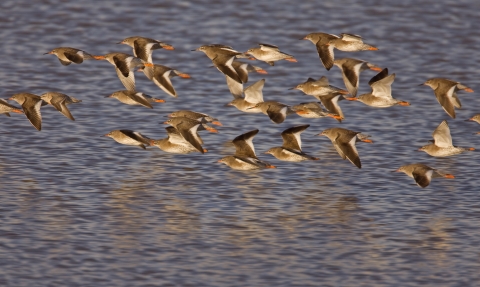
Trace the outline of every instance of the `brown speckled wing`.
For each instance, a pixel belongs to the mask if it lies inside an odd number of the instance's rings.
[[[64,52],[64,55],[67,59],[76,64],[80,64],[83,63],[83,57],[80,55],[76,53],[70,52]]]
[[[174,88],[169,76],[172,70],[163,71],[156,69],[154,72],[152,81],[160,88],[165,92],[171,96],[176,97],[177,97],[177,94],[175,89]]]
[[[316,43],[317,52],[322,63],[327,70],[330,70],[333,66],[334,57],[333,46],[329,46],[322,44]]]
[[[143,106],[153,109],[152,105],[148,101],[143,95],[143,94],[139,92],[140,93],[135,93],[127,94],[128,98],[129,97],[136,102],[142,105]]]
[[[150,145],[150,142],[148,138],[140,134],[140,133],[129,130],[120,130],[124,135],[129,137],[132,139],[142,143],[146,145]]]
[[[253,143],[253,138],[259,131],[260,130],[256,129],[243,134],[238,136],[232,141],[236,149],[235,156],[257,158],[254,148]]]
[[[344,140],[338,140],[338,137],[336,140],[338,147],[346,158],[352,163],[359,168],[361,168],[361,163],[358,152],[355,145],[356,140],[356,136],[354,136],[347,142],[342,141]]]
[[[69,61],[64,61],[60,59],[59,58],[60,63],[65,66],[67,66],[71,64],[71,62]]]
[[[302,144],[300,134],[307,129],[310,125],[306,124],[308,125],[304,125],[292,127],[285,130],[281,133],[281,135],[283,139],[283,143],[282,147],[287,149],[291,149],[299,151],[303,150],[301,148]]]
[[[60,112],[66,117],[73,121],[75,121],[74,117],[72,115],[66,105],[66,101],[67,99],[66,97],[56,100],[52,100],[51,102],[52,106]]]
[[[277,124],[283,123],[286,117],[288,107],[284,106],[286,107],[269,106],[269,107],[267,110],[267,114],[272,121]]]
[[[126,62],[118,57],[114,55],[113,60],[117,69],[121,72],[124,77],[128,77],[130,72],[130,70]]]
[[[39,100],[33,99],[27,99],[22,106],[23,109],[26,116],[32,125],[39,131],[41,130],[41,126],[42,120],[41,116],[40,107],[42,106],[43,100],[37,99]]]
[[[132,72],[131,71],[127,77],[126,78],[123,74],[119,69],[116,69],[117,75],[120,80],[126,89],[130,91],[135,91],[135,82],[134,73]]]
[[[452,102],[445,93],[440,93],[435,90],[435,95],[437,99],[437,100],[448,115],[453,118],[456,118],[455,109],[454,105]]]
[[[417,184],[418,185],[423,188],[427,187],[430,184],[433,172],[435,172],[431,169],[428,169],[424,167],[416,167],[412,173],[412,175]]]
[[[147,62],[149,62],[149,61],[151,54],[151,50],[147,50],[147,46],[148,42],[143,39],[138,39],[134,41],[134,45],[133,49],[134,49],[135,56]]]
[[[234,56],[226,55],[217,55],[212,61],[214,65],[219,71],[228,76],[239,83],[243,83],[241,79],[232,65],[233,59],[234,61]]]
[[[340,99],[340,94],[336,93],[332,93],[327,96],[324,96],[320,97],[320,100],[326,109],[331,113],[336,114],[343,118],[344,118],[344,114],[339,105],[338,102]],[[337,121],[341,122],[342,120],[341,119],[337,119]]]
[[[204,150],[199,140],[197,140],[198,135],[197,132],[198,127],[200,123],[197,124],[192,126],[192,124],[188,122],[182,122],[176,126],[177,129],[184,139],[197,149],[197,150],[203,154]]]

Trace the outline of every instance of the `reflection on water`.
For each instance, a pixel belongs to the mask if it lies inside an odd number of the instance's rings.
[[[237,1],[223,3],[175,1],[137,5],[130,1],[104,2],[37,1],[36,5],[22,1],[4,1],[0,3],[5,15],[0,16],[2,99],[17,93],[59,91],[84,101],[70,109],[76,120],[71,122],[51,107],[42,108],[42,132],[37,132],[23,115],[1,116],[0,169],[2,200],[0,204],[0,286],[308,286],[364,286],[474,286],[478,283],[480,206],[477,151],[447,158],[433,158],[416,150],[431,138],[431,133],[442,120],[448,120],[455,145],[477,147],[480,138],[471,134],[479,128],[463,121],[479,111],[480,99],[473,94],[460,94],[463,104],[455,119],[448,119],[431,90],[417,85],[432,77],[453,78],[477,90],[480,31],[472,28],[480,5],[471,1],[407,2],[342,1],[264,2],[255,4]],[[336,58],[354,57],[370,61],[397,74],[392,94],[413,104],[409,107],[377,109],[346,100],[340,103],[347,118],[341,124],[331,119],[307,119],[291,114],[283,124],[275,125],[264,114],[245,114],[224,105],[232,100],[223,77],[203,54],[190,51],[203,44],[222,43],[243,51],[260,43],[274,44],[296,57],[298,63],[278,62],[272,67],[258,61],[254,63],[269,71],[267,75],[251,73],[248,85],[265,77],[264,98],[291,105],[313,100],[299,92],[287,90],[308,78],[327,76],[332,85],[343,87],[343,80],[337,67],[325,71],[311,42],[297,40],[313,31],[356,33],[381,49],[376,52],[351,53],[335,51]],[[153,61],[190,73],[192,79],[173,82],[179,98],[169,97],[140,73],[136,74],[137,90],[168,101],[151,109],[128,106],[103,97],[123,88],[108,62],[86,61],[80,65],[62,66],[54,56],[42,54],[60,46],[72,46],[97,55],[113,51],[132,53],[130,47],[114,44],[133,34],[147,36],[173,44],[175,51],[155,50]],[[142,149],[118,144],[100,136],[114,129],[132,129],[156,139],[167,136],[161,123],[167,114],[178,109],[191,109],[212,115],[224,123],[218,134],[202,133],[207,154],[170,155],[157,148]],[[229,142],[239,134],[259,128],[253,141],[258,155],[278,168],[260,171],[234,171],[216,161],[235,151]],[[329,140],[315,135],[336,126],[370,134],[374,144],[357,144],[362,163],[362,170],[341,159]],[[311,127],[302,134],[303,150],[321,160],[298,163],[281,162],[263,152],[280,144],[280,134],[285,128],[309,123]],[[412,162],[421,162],[455,175],[455,179],[434,179],[429,187],[421,190],[407,175],[389,172]],[[367,83],[375,73],[366,71],[360,77],[359,95],[369,91]]]

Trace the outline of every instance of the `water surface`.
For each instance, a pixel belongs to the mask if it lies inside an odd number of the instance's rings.
[[[69,108],[76,119],[74,123],[49,106],[42,107],[43,131],[37,132],[23,115],[1,118],[0,286],[431,286],[473,286],[479,283],[480,209],[478,151],[446,158],[434,158],[415,150],[431,139],[431,133],[444,118],[449,122],[455,145],[480,148],[480,137],[471,134],[480,130],[477,124],[462,121],[480,112],[480,100],[476,94],[459,93],[464,108],[457,110],[457,119],[450,119],[437,102],[431,88],[417,86],[432,77],[452,78],[478,91],[480,30],[474,29],[480,4],[469,1],[312,1],[274,1],[258,3],[239,1],[171,1],[138,3],[131,1],[100,2],[88,1],[2,1],[0,15],[2,99],[22,91],[38,94],[56,90],[84,101]],[[393,88],[394,97],[411,102],[412,106],[375,109],[356,102],[340,102],[347,118],[340,124],[331,119],[305,119],[294,115],[278,126],[262,114],[247,114],[223,106],[232,99],[222,76],[203,53],[190,51],[204,44],[223,43],[243,52],[259,43],[273,44],[297,58],[298,63],[280,61],[274,67],[258,62],[251,62],[268,70],[268,75],[250,74],[250,84],[265,77],[264,98],[292,105],[314,99],[290,88],[312,77],[327,76],[333,85],[344,87],[338,67],[325,71],[312,44],[299,38],[316,31],[359,34],[381,50],[353,53],[335,52],[336,57],[354,57],[370,61],[397,75]],[[179,96],[172,99],[138,72],[137,90],[167,100],[151,109],[126,105],[103,97],[123,88],[110,63],[97,61],[63,67],[53,55],[42,55],[59,45],[79,48],[96,55],[116,51],[131,53],[130,47],[114,44],[133,34],[154,38],[174,45],[175,51],[155,50],[153,61],[191,74],[192,79],[172,79]],[[219,134],[202,133],[207,154],[170,155],[154,147],[146,150],[122,145],[101,136],[115,129],[133,129],[153,138],[165,137],[164,115],[179,109],[192,109],[215,116],[224,124]],[[215,162],[234,150],[226,143],[241,133],[257,128],[261,130],[253,141],[260,157],[276,165],[277,169],[247,172],[237,172]],[[340,158],[327,138],[315,136],[324,129],[337,126],[371,134],[374,144],[357,144],[363,166],[361,170]],[[304,152],[322,159],[314,162],[284,163],[261,153],[281,143],[280,133],[289,126],[311,124],[302,135]],[[412,162],[421,162],[452,173],[457,179],[435,179],[428,188],[420,189],[410,177],[389,172]],[[359,94],[369,91],[368,80],[376,74],[370,70],[361,74]]]

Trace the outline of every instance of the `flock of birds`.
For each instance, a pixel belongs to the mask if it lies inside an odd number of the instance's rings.
[[[234,99],[227,104],[247,113],[264,113],[276,124],[282,123],[289,114],[295,113],[302,117],[311,118],[331,117],[340,122],[345,118],[339,104],[340,100],[358,101],[375,108],[386,108],[396,105],[409,106],[410,103],[393,98],[391,92],[391,86],[395,78],[395,74],[389,74],[387,68],[382,69],[377,65],[354,58],[334,59],[334,49],[350,52],[369,50],[374,51],[379,49],[364,42],[361,36],[343,33],[339,36],[325,33],[310,33],[301,39],[310,41],[315,45],[322,64],[328,71],[335,65],[340,69],[346,89],[331,86],[325,76],[318,79],[309,79],[293,88],[314,97],[316,101],[290,106],[274,101],[264,101],[262,92],[265,82],[264,78],[245,88],[250,72],[268,74],[263,68],[241,61],[237,59],[258,60],[263,61],[272,66],[279,60],[297,62],[294,57],[281,51],[277,46],[262,44],[245,52],[239,52],[229,46],[218,44],[204,45],[194,50],[203,52],[218,70],[225,75],[227,85]],[[172,77],[190,78],[190,75],[163,65],[153,64],[152,51],[158,49],[175,50],[172,45],[153,39],[137,36],[126,38],[117,44],[127,44],[133,48],[133,56],[125,53],[112,53],[96,56],[75,48],[65,47],[56,48],[47,53],[55,55],[63,65],[80,64],[85,60],[105,60],[114,66],[118,77],[127,90],[115,92],[108,96],[128,105],[139,105],[149,108],[153,108],[152,104],[166,102],[136,90],[134,73],[137,69],[143,73],[169,96],[178,97],[171,81]],[[153,140],[133,130],[114,130],[105,135],[122,144],[138,146],[144,149],[148,146],[156,146],[166,152],[184,154],[195,152],[203,153],[208,151],[202,147],[203,141],[197,132],[204,130],[211,132],[219,132],[209,124],[222,126],[221,121],[206,114],[188,110],[179,110],[168,115],[167,139]],[[21,109],[0,98],[0,113],[24,113],[33,126],[40,131],[42,122],[40,108],[44,105],[50,104],[70,120],[75,120],[66,105],[82,102],[73,97],[57,92],[47,92],[40,96],[28,93],[18,93],[8,98],[21,105]],[[237,136],[233,141],[236,151],[234,155],[224,157],[217,161],[239,170],[249,170],[276,167],[256,156],[252,138],[260,131],[256,129]],[[361,161],[355,145],[357,141],[371,143],[370,136],[356,131],[336,127],[324,130],[318,135],[328,137],[341,157],[348,160],[357,167],[361,169]],[[319,160],[302,151],[300,134],[310,126],[302,125],[289,128],[280,133],[283,139],[282,146],[272,148],[265,152],[283,161],[299,162],[306,160]],[[460,108],[461,104],[456,92],[460,90],[473,93],[472,89],[458,82],[442,78],[432,78],[422,84],[432,88],[439,103],[450,117],[455,118],[455,108]],[[442,157],[454,155],[475,149],[453,146],[448,123],[444,121],[434,130],[432,143],[419,148],[433,157]],[[453,175],[445,173],[423,164],[417,163],[403,166],[396,170],[411,176],[420,187],[427,187],[433,177],[455,178]],[[357,96],[360,72],[369,69],[379,72],[368,83],[371,87],[371,92]],[[468,120],[480,123],[480,113]]]

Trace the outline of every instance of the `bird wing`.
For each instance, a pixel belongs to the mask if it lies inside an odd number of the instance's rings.
[[[333,143],[334,147],[338,153],[342,158],[344,161],[346,158],[346,157],[339,145],[337,139],[338,138],[336,138],[332,140],[332,145]]]
[[[245,97],[245,101],[247,101],[251,103],[256,103],[263,102],[263,86],[264,88],[265,79],[262,79],[247,87],[244,91]]]
[[[283,143],[282,147],[287,149],[291,149],[296,150],[301,152],[302,151],[301,147],[302,143],[301,138],[301,133],[307,129],[310,125],[306,124],[308,125],[304,125],[292,127],[285,130],[281,133],[281,135],[283,139]]]
[[[30,122],[36,129],[40,131],[41,129],[41,125],[42,121],[40,109],[44,101],[39,99],[40,100],[32,99],[27,99],[22,106],[23,109],[26,116]]]
[[[238,82],[231,78],[227,75],[225,75],[226,79],[226,82],[230,92],[234,97],[235,98],[240,98],[242,97],[243,89],[243,84]]]
[[[144,39],[141,39],[141,38],[134,41],[134,46],[133,48],[135,57],[137,57],[147,62],[151,63],[152,61],[152,46],[156,43],[152,43]]]
[[[356,136],[353,136],[350,140],[346,141],[337,137],[335,140],[338,147],[336,151],[341,150],[342,154],[341,155],[343,154],[342,158],[346,158],[353,164],[359,168],[361,168],[361,164],[359,156],[357,149],[355,145],[356,140]]]
[[[325,87],[329,86],[329,82],[327,78],[324,76],[322,76],[322,77],[315,81],[314,82],[315,85]]]
[[[455,99],[453,96],[455,88],[455,85],[450,86],[449,88],[444,86],[445,85],[441,85],[434,90],[435,95],[437,99],[437,100],[445,111],[450,117],[454,118],[456,117],[455,112]],[[455,98],[458,99],[458,97]]]
[[[455,107],[460,108],[461,108],[461,103],[456,92],[458,89],[459,84],[453,81],[444,81],[446,82],[441,82],[435,91],[435,95],[437,95],[437,91],[440,94],[444,94],[452,103]]]
[[[129,72],[128,76],[125,77],[121,70],[117,69],[116,68],[117,75],[120,80],[126,89],[130,91],[135,91],[135,81],[134,74],[133,72]]]
[[[115,66],[121,73],[124,77],[128,77],[130,73],[130,70],[128,65],[125,59],[122,59],[116,56],[114,56],[113,59]]]
[[[424,166],[420,166],[413,169],[412,175],[414,179],[417,184],[418,185],[423,188],[429,185],[431,181],[434,170],[430,168],[422,167]]]
[[[143,106],[147,107],[152,109],[153,107],[152,106],[148,100],[144,95],[143,93],[139,92],[135,93],[131,93],[127,94],[127,96],[136,102],[142,105]]]
[[[82,55],[77,54],[76,52],[74,53],[65,51],[64,53],[63,51],[63,55],[68,59],[76,64],[80,64],[83,63],[83,59]]]
[[[439,147],[451,147],[453,146],[452,139],[450,131],[448,124],[446,120],[445,120],[441,122],[441,123],[434,131],[432,134],[434,140],[434,144],[438,146]]]
[[[243,134],[238,136],[232,141],[236,149],[235,156],[246,157],[257,158],[254,147],[253,143],[253,139],[254,137],[259,131],[260,130],[256,129]]]
[[[287,116],[288,106],[283,106],[269,105],[269,106],[266,112],[269,117],[274,123],[279,124],[283,122]]]
[[[155,84],[165,92],[170,95],[177,98],[177,94],[174,88],[170,79],[170,74],[173,70],[161,71],[157,69],[156,70],[153,75],[152,79]]]
[[[72,52],[66,51],[63,53],[66,58],[72,62],[76,64],[81,64],[83,61],[83,57],[76,52]]]
[[[261,43],[259,43],[259,45],[261,48],[261,50],[266,51],[279,51],[279,48],[277,46],[269,44]]]
[[[149,67],[145,66],[142,70],[145,75],[148,79],[153,81],[154,71],[155,73],[154,67]]]
[[[228,76],[234,80],[240,83],[243,83],[240,77],[237,73],[232,64],[232,63],[235,58],[235,56],[231,55],[226,55],[218,54],[212,60],[212,61],[214,65],[219,71]]]
[[[135,82],[134,73],[130,71],[130,70],[127,63],[116,56],[115,57],[114,55],[113,60],[115,64],[117,76],[118,76],[120,80],[127,90],[134,91],[135,91]]]
[[[334,46],[332,45],[327,45],[318,43],[316,44],[317,52],[322,63],[327,70],[329,70],[333,67],[334,53]]]
[[[67,98],[66,97],[62,97],[57,99],[52,99],[51,102],[52,106],[60,112],[65,116],[70,119],[70,120],[75,121],[74,117],[72,115],[66,105]]]
[[[456,92],[454,91],[452,94],[452,101],[453,105],[457,108],[461,108],[462,106],[459,98]]]
[[[361,36],[353,34],[345,33],[340,33],[342,40],[346,41],[350,41],[363,42],[363,38]]]
[[[169,141],[174,144],[180,144],[185,145],[183,144],[188,143],[180,133],[175,127],[169,126],[171,127],[164,128],[166,129]]]
[[[196,124],[192,124],[188,122],[181,122],[183,123],[178,124],[176,128],[185,140],[188,142],[199,151],[203,154],[204,153],[204,149],[201,145],[197,131],[198,128],[201,123],[199,122]]]
[[[352,97],[355,97],[357,93],[359,77],[358,77],[360,70],[361,64],[359,64],[357,68],[357,65],[356,65],[352,67],[348,67],[347,65],[343,65],[342,68],[342,75],[345,85],[347,89],[350,93]]]
[[[141,133],[129,130],[120,130],[124,135],[134,140],[142,143],[148,146],[150,145],[150,140],[149,138],[142,135]]]
[[[67,66],[71,64],[71,62],[69,61],[63,61],[63,60],[59,58],[59,60],[62,65]]]
[[[340,94],[336,93],[330,93],[329,95],[320,97],[320,100],[326,109],[331,113],[336,114],[344,119],[344,115],[338,103],[340,99]]]
[[[395,74],[388,75],[388,70],[389,69],[385,68],[371,79],[369,83],[372,89],[372,93],[374,96],[383,98],[390,99],[392,98],[391,91],[391,86],[395,78]]]
[[[250,64],[238,62],[236,63],[242,63],[240,64],[234,64],[232,61],[232,65],[239,76],[243,84],[248,82],[248,65]]]

